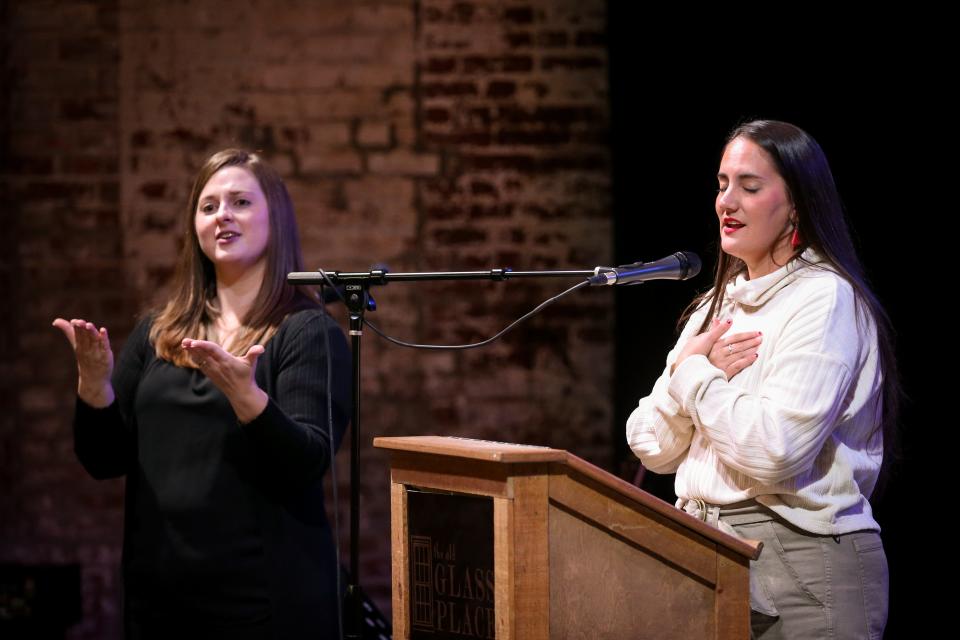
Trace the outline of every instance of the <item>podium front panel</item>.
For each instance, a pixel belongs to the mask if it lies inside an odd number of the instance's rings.
[[[410,639],[415,640],[470,640],[495,638],[495,619],[493,498],[411,489],[407,490],[408,524],[408,566]]]

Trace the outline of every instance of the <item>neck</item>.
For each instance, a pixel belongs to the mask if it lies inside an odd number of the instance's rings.
[[[759,260],[746,263],[748,279],[751,280],[767,275],[781,268],[785,265],[798,254],[788,242],[784,242],[779,245],[772,251]]]
[[[220,321],[222,329],[230,329],[240,325],[253,305],[260,290],[265,270],[265,265],[262,260],[256,264],[237,273],[217,271],[217,299],[220,311]]]

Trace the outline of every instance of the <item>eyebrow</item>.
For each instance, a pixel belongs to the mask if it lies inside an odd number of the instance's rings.
[[[244,195],[248,195],[254,193],[251,191],[234,190],[227,192],[228,197],[229,196]],[[217,196],[213,194],[209,194],[200,198],[202,200],[211,199]]]
[[[744,173],[746,174],[740,174],[739,173],[737,177],[741,180],[750,179],[758,179],[762,180],[765,179],[761,176],[754,174]],[[717,174],[717,179],[730,179],[726,174],[721,172]]]

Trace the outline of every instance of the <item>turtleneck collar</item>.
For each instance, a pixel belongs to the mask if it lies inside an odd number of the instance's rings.
[[[781,268],[769,274],[748,281],[746,271],[738,275],[726,286],[725,292],[727,298],[739,304],[747,306],[761,306],[775,294],[795,280],[799,272],[808,267],[808,263],[820,263],[824,260],[811,248],[807,248],[799,257],[791,260]]]

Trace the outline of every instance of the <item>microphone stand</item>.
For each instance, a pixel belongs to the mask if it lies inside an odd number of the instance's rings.
[[[362,600],[359,581],[359,511],[360,465],[359,457],[361,425],[361,396],[360,392],[361,374],[361,343],[364,313],[367,309],[376,310],[368,291],[371,285],[385,285],[392,281],[402,282],[456,280],[481,280],[502,281],[518,278],[590,278],[612,270],[604,266],[591,270],[541,271],[513,271],[509,269],[497,268],[486,271],[433,272],[390,273],[382,268],[365,272],[293,272],[288,274],[286,282],[296,285],[342,285],[346,292],[345,303],[349,312],[349,332],[352,350],[353,404],[350,475],[351,494],[350,507],[350,582],[347,589],[347,604],[344,608],[352,613],[346,622],[350,623],[346,636],[349,640],[359,640],[362,636]]]

